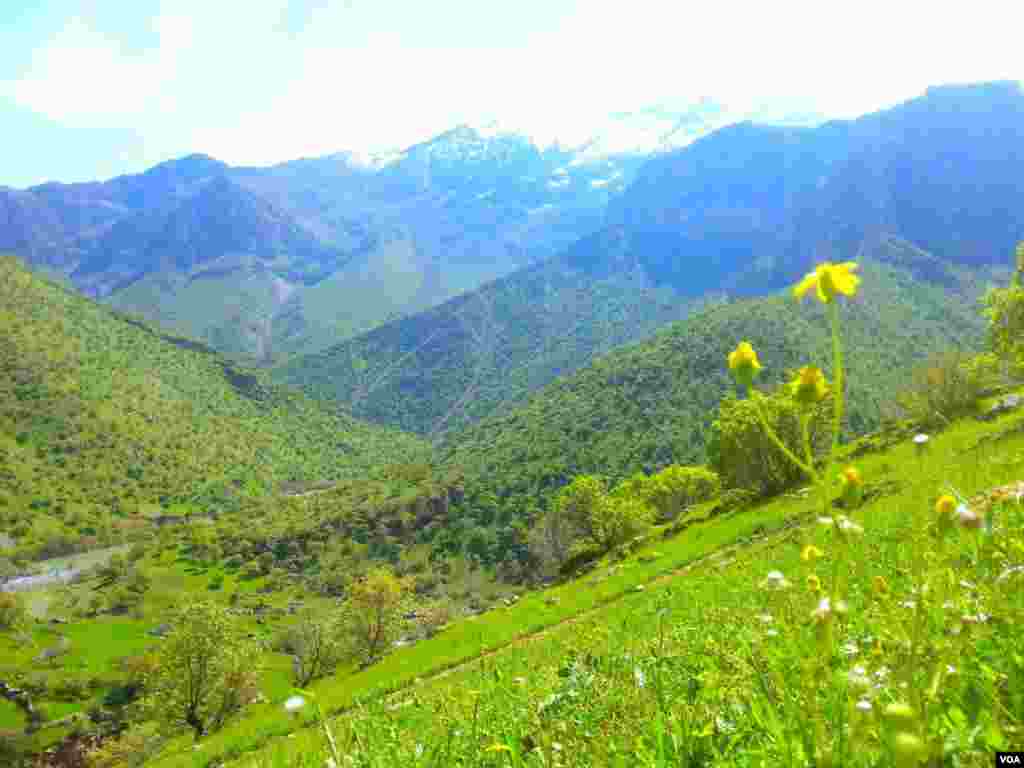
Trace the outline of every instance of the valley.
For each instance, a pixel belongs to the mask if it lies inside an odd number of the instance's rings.
[[[848,120],[740,121],[706,101],[685,114],[629,113],[611,123],[646,129],[625,146],[606,131],[579,145],[545,144],[497,126],[460,126],[385,157],[338,153],[264,166],[230,165],[197,153],[109,181],[0,190],[0,722],[0,763],[18,768],[447,766],[886,765],[980,765],[1024,739],[1024,665],[1013,628],[1024,616],[1024,345],[1024,215],[1016,182],[1024,176],[1024,89],[1012,82],[938,86],[900,104]]]

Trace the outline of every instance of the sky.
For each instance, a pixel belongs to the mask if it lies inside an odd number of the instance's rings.
[[[191,0],[0,0],[0,126],[5,140],[0,185],[22,187],[48,180],[81,181],[140,171],[158,162],[199,151],[235,165],[261,165],[340,151],[379,152],[403,148],[460,124],[496,120],[544,140],[577,141],[608,115],[658,105],[680,108],[705,98],[741,108],[751,104],[790,105],[832,117],[851,117],[920,95],[930,85],[991,80],[1024,80],[1023,10],[1007,0],[948,3],[938,0],[877,0],[796,2],[749,0]]]

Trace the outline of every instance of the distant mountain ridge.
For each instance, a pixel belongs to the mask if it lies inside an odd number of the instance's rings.
[[[795,280],[816,261],[871,257],[900,267],[904,258],[929,281],[935,258],[970,270],[1002,265],[1024,234],[1024,197],[1018,182],[1024,175],[1024,93],[1016,82],[933,88],[917,99],[852,121],[834,121],[812,128],[735,124],[713,132],[683,148],[648,159],[624,193],[611,200],[601,228],[581,238],[558,255],[421,314],[400,319],[313,355],[295,358],[276,371],[280,379],[350,404],[355,415],[431,435],[464,425],[518,401],[538,387],[582,367],[612,346],[646,338],[663,322],[681,319],[697,304],[717,295],[748,296],[768,294]],[[553,320],[561,296],[570,297]]]
[[[0,189],[0,246],[51,272],[66,275],[83,292],[201,338],[224,351],[266,358],[318,349],[392,318],[419,311],[561,251],[600,226],[607,202],[626,188],[645,159],[716,128],[732,114],[707,101],[691,107],[612,116],[590,136],[569,144],[535,139],[525,133],[489,125],[463,125],[401,151],[375,156],[344,152],[261,168],[234,168],[200,153],[163,163],[140,174],[81,184],[48,183],[25,190]]]

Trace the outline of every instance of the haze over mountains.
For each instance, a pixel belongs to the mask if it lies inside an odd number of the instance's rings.
[[[706,101],[682,112],[661,108],[613,116],[587,139],[572,145],[538,139],[495,125],[457,127],[426,142],[386,156],[362,157],[350,152],[294,161],[267,168],[234,168],[202,154],[169,161],[140,174],[85,184],[50,183],[24,190],[0,189],[0,248],[66,276],[81,291],[204,340],[225,351],[268,360],[290,352],[315,350],[394,317],[421,310],[519,268],[553,255],[600,226],[607,202],[630,183],[643,161],[652,154],[680,146],[738,117],[721,106]],[[779,114],[776,120],[810,120],[811,116]]]

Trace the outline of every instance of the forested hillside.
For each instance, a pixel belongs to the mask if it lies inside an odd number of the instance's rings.
[[[884,251],[879,257],[932,281],[918,254],[972,270],[1000,264],[1024,233],[1024,206],[1019,204],[1018,182],[1024,175],[1024,93],[1016,82],[933,88],[915,100],[850,121],[835,121],[816,128],[782,128],[744,123],[720,129],[684,148],[649,160],[623,194],[610,201],[604,226],[557,256],[421,314],[403,318],[314,355],[294,358],[277,372],[281,380],[350,404],[356,416],[429,434],[468,424],[581,367],[613,346],[646,338],[662,323],[685,317],[694,304],[721,296],[763,296],[793,281],[816,260],[856,260]]]
[[[0,263],[0,517],[21,545],[33,542],[43,555],[83,545],[82,538],[130,524],[135,516],[153,517],[164,513],[215,512],[238,507],[239,498],[263,496],[289,481],[312,481],[364,475],[393,461],[423,461],[429,449],[415,437],[361,423],[331,407],[268,383],[262,374],[238,368],[198,342],[168,336],[31,274],[16,260],[5,256]]]
[[[725,364],[728,353],[742,340],[750,341],[758,351],[765,369],[760,385],[780,383],[809,360],[826,360],[831,341],[819,307],[799,306],[788,293],[764,298],[737,300],[704,309],[662,331],[650,341],[616,350],[599,358],[586,368],[546,387],[521,406],[492,417],[450,436],[440,450],[442,460],[465,468],[467,488],[491,492],[506,505],[522,510],[539,503],[575,475],[596,472],[620,480],[638,471],[651,472],[670,463],[699,463],[705,460],[719,401],[735,389]],[[908,382],[908,369],[929,355],[954,347],[974,352],[981,345],[983,321],[974,302],[982,286],[964,273],[930,259],[932,273],[946,276],[946,287],[915,280],[908,271],[875,261],[863,263],[864,292],[844,310],[844,335],[859,354],[849,361],[851,376],[847,430],[859,434],[878,426],[885,407]]]

